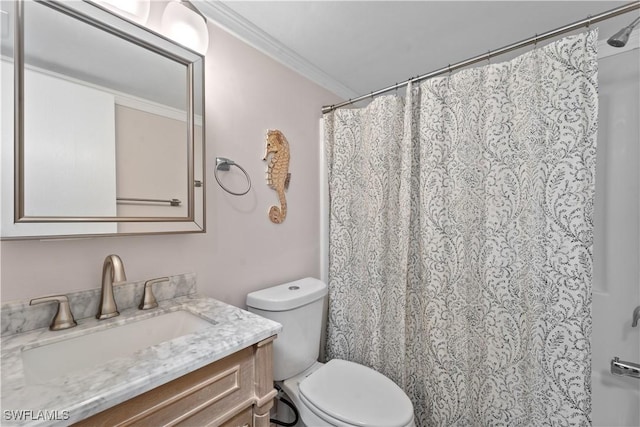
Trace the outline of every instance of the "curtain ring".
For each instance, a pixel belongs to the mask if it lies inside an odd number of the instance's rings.
[[[452,72],[450,63],[449,65],[448,63],[448,71],[450,77],[452,73]]]
[[[251,188],[251,181],[249,176],[246,170],[232,160],[225,158],[220,157],[216,157],[216,165],[214,171],[214,176],[221,188],[230,194],[237,196],[241,196],[247,194]],[[244,174],[247,180],[248,186],[246,190],[242,192],[235,192],[230,190],[223,185],[220,180],[218,176],[218,171],[229,171],[231,165],[238,167]]]
[[[491,50],[488,50],[487,57],[488,65],[492,64],[491,63]]]
[[[592,16],[590,15],[587,16],[588,20],[586,28],[588,29],[590,28]]]

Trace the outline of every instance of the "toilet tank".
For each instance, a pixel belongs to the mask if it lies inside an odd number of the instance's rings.
[[[325,283],[315,278],[305,278],[299,280],[268,288],[248,294],[246,301],[249,311],[273,320],[281,324],[283,328],[273,345],[274,357],[274,380],[279,381],[290,378],[302,372],[318,360],[323,318],[324,301],[327,294],[327,287]]]

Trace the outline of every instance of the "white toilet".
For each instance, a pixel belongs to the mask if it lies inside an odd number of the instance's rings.
[[[274,343],[274,378],[277,382],[282,381],[282,388],[296,406],[304,425],[311,427],[335,426],[344,427],[407,427],[414,426],[413,406],[406,394],[392,381],[380,373],[362,365],[344,360],[334,359],[324,364],[318,362],[324,303],[327,292],[326,284],[314,278],[306,278],[300,280],[250,293],[246,301],[249,311],[281,323],[284,328]]]

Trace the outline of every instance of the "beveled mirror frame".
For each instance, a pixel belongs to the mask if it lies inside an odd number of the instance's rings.
[[[177,226],[175,230],[148,231],[148,227],[142,227],[140,232],[135,232],[95,234],[99,236],[130,234],[159,234],[201,232],[205,231],[205,195],[204,193],[205,167],[204,90],[204,56],[177,44],[161,35],[116,15],[97,4],[87,1],[67,3],[59,1],[19,0],[15,7],[14,68],[14,223],[93,223],[116,222],[154,223],[192,222],[196,225],[192,230],[187,226]],[[188,187],[187,216],[173,217],[89,216],[29,216],[25,214],[24,185],[24,144],[24,71],[25,67],[24,48],[24,1],[33,1],[80,20],[88,24],[184,65],[187,71],[186,83],[187,87],[187,183]],[[196,181],[194,177],[195,122],[195,102],[200,102],[199,109],[202,113],[202,140],[199,145],[202,151],[202,177]],[[202,192],[200,201],[202,212],[196,215],[195,194],[196,188]],[[64,237],[70,236],[55,235],[53,236],[23,236],[17,238]],[[199,97],[195,100],[194,87],[199,84]],[[86,236],[92,234],[73,234],[72,236]]]

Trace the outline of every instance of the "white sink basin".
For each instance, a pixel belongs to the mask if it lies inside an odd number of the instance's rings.
[[[32,383],[39,383],[83,369],[103,364],[117,357],[130,356],[137,351],[182,336],[197,332],[214,324],[186,311],[175,311],[139,321],[135,321],[103,330],[92,332],[73,338],[24,350],[22,354],[24,371],[27,382]]]

